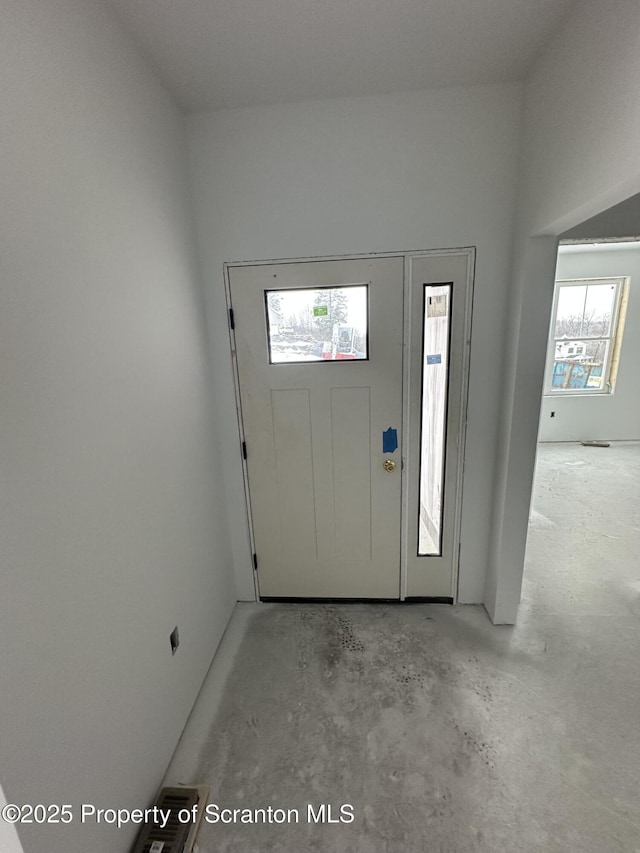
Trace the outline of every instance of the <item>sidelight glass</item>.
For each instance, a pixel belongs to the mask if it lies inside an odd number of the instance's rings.
[[[442,547],[447,399],[448,389],[452,284],[424,284],[424,308],[422,364],[422,391],[418,547],[418,556],[442,556]]]

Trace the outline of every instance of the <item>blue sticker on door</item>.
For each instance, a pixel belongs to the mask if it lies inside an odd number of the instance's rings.
[[[398,448],[397,430],[393,428],[389,428],[382,433],[383,453],[392,453]]]

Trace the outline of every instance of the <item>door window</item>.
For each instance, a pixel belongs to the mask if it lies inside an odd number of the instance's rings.
[[[265,298],[269,359],[269,364],[361,360],[368,360],[368,284],[354,284],[313,288],[265,290]]]

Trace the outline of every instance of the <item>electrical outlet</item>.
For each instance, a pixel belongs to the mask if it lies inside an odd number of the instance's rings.
[[[178,627],[176,626],[173,630],[170,635],[170,641],[171,645],[172,655],[175,655],[177,649],[179,645],[179,636]]]

